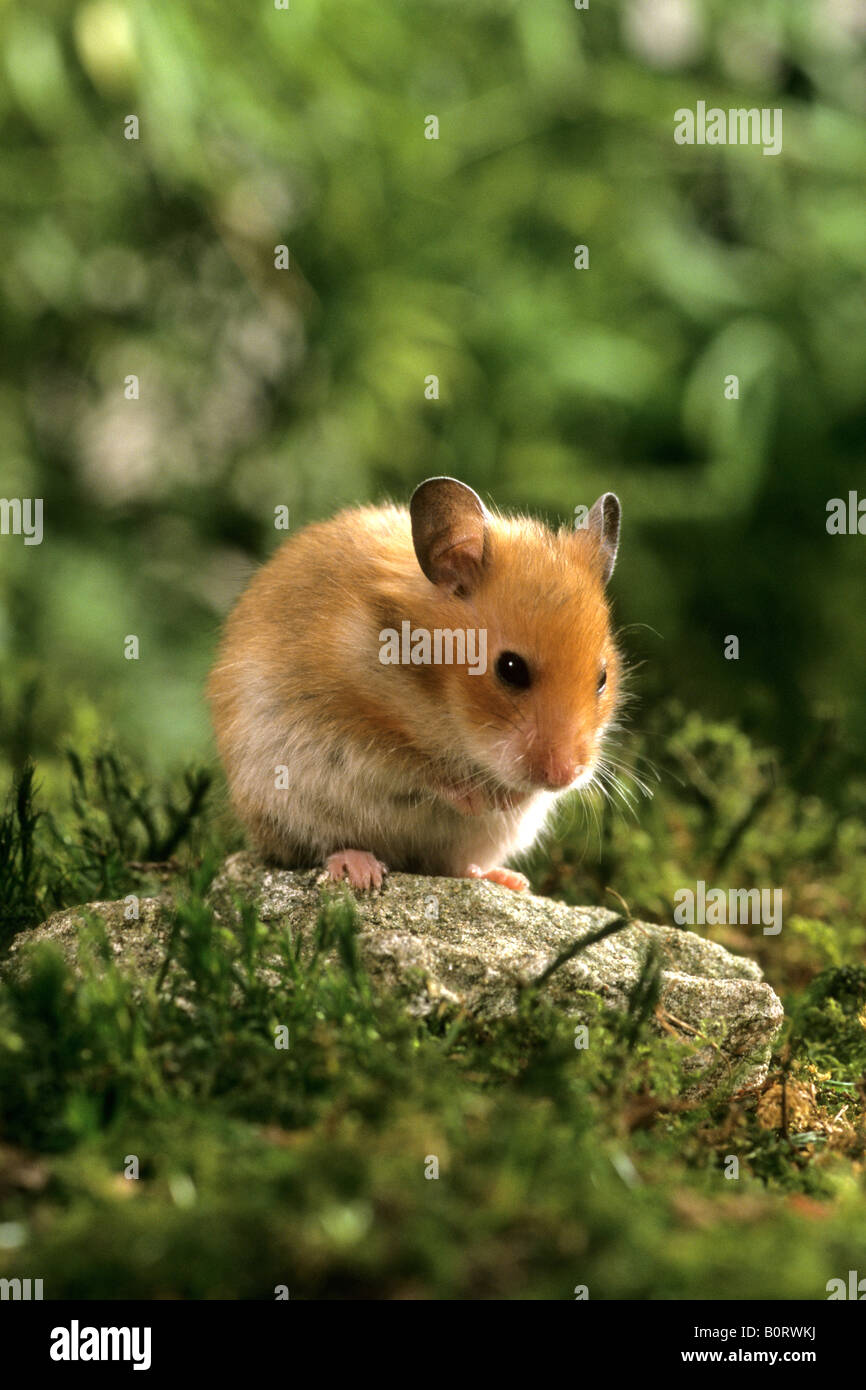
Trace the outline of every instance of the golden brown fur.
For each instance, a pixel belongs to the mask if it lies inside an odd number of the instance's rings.
[[[589,780],[604,730],[615,711],[619,661],[610,635],[599,542],[593,532],[553,531],[530,519],[485,515],[484,550],[468,592],[426,578],[416,554],[408,509],[386,506],[347,511],[292,535],[254,577],[228,620],[209,688],[215,730],[237,813],[266,857],[281,864],[310,866],[349,846],[371,851],[393,868],[460,875],[471,862],[487,868],[533,843],[570,767],[585,769],[576,784]],[[382,665],[379,633],[407,620],[414,629],[483,629],[487,634],[487,672],[480,676],[459,665]],[[493,666],[502,649],[521,654],[534,672],[531,690],[515,690],[503,684]],[[288,768],[288,788],[277,788],[279,767]],[[607,688],[597,693],[602,663],[607,667]]]

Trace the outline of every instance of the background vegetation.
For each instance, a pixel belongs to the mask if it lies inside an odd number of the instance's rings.
[[[579,1282],[595,1297],[822,1297],[826,1280],[863,1265],[865,967],[863,538],[826,535],[826,501],[861,486],[866,338],[863,15],[848,1],[633,0],[577,12],[570,3],[292,0],[291,8],[122,0],[0,6],[0,113],[6,174],[0,192],[2,496],[45,498],[44,544],[0,536],[0,770],[11,794],[0,827],[0,943],[65,903],[174,886],[186,999],[136,998],[113,967],[73,980],[50,958],[0,994],[0,1270],[45,1276],[49,1295],[271,1296],[277,1282],[301,1295],[568,1297]],[[227,1002],[246,944],[218,939],[200,900],[213,867],[241,839],[225,813],[201,693],[220,620],[250,569],[275,546],[274,506],[289,505],[294,526],[358,500],[405,496],[422,476],[454,472],[497,502],[561,518],[608,487],[622,497],[626,528],[613,590],[636,697],[623,753],[657,791],[652,802],[572,819],[531,868],[539,891],[611,905],[613,889],[636,915],[669,921],[673,891],[697,879],[786,890],[782,936],[709,928],[725,945],[757,954],[790,1017],[764,1096],[679,1110],[678,1048],[636,1020],[609,1024],[608,1046],[582,1055],[542,1002],[495,1030],[447,1016],[422,1029],[370,995],[353,968],[289,969],[279,997]],[[673,111],[697,102],[784,109],[784,152],[674,145]],[[298,1045],[277,1065],[268,1025],[288,1019]],[[447,1153],[446,1181],[423,1182],[422,1158]],[[139,1184],[120,1177],[126,1152],[149,1155]],[[141,660],[123,660],[126,634],[141,637]],[[590,270],[573,269],[574,244],[590,246]],[[741,637],[740,661],[723,660],[726,634]],[[741,1156],[741,1180],[723,1179],[727,1153]],[[139,115],[140,140],[122,138],[127,114]],[[740,400],[723,398],[727,374],[740,376]],[[291,270],[273,269],[279,243],[290,247]],[[140,400],[123,398],[129,373],[141,377]],[[423,139],[429,113],[440,117],[440,140]],[[428,374],[440,376],[440,400],[423,396]]]

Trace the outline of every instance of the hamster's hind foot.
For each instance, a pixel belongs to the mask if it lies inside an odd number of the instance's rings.
[[[372,888],[381,888],[387,867],[370,852],[348,849],[333,853],[325,862],[325,870],[328,877],[335,882],[347,879],[351,887],[358,890],[368,890]]]
[[[464,876],[493,882],[515,891],[526,891],[529,887],[529,881],[526,876],[518,872],[507,868],[495,867],[485,872],[478,866],[473,864],[468,866]]]

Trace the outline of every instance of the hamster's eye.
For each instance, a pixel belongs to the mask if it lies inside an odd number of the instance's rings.
[[[607,669],[606,664],[602,664],[597,686],[597,693],[600,695],[605,689],[607,681]]]
[[[496,674],[504,684],[522,689],[528,688],[531,684],[531,676],[526,661],[520,656],[513,652],[505,651],[498,656],[495,665]]]

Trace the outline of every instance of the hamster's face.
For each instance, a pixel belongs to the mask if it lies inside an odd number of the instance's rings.
[[[589,784],[598,770],[603,738],[615,714],[621,668],[610,630],[605,587],[614,566],[619,542],[620,504],[614,493],[604,493],[588,512],[582,529],[553,531],[529,518],[492,516],[472,489],[452,478],[433,478],[416,488],[410,506],[413,545],[421,570],[438,590],[438,613],[443,628],[465,630],[467,647],[473,634],[475,663],[440,668],[443,718],[447,720],[448,753],[467,767],[478,786],[525,795],[541,790],[556,792]]]
[[[478,632],[475,651],[486,650],[486,669],[454,668],[449,692],[462,750],[493,781],[521,793],[543,790],[556,792],[589,785],[598,768],[604,736],[615,715],[621,664],[610,631],[608,609],[601,580],[575,553],[574,537],[548,537],[535,554],[523,544],[510,556],[507,544],[500,544],[491,556],[489,578],[466,603]]]

